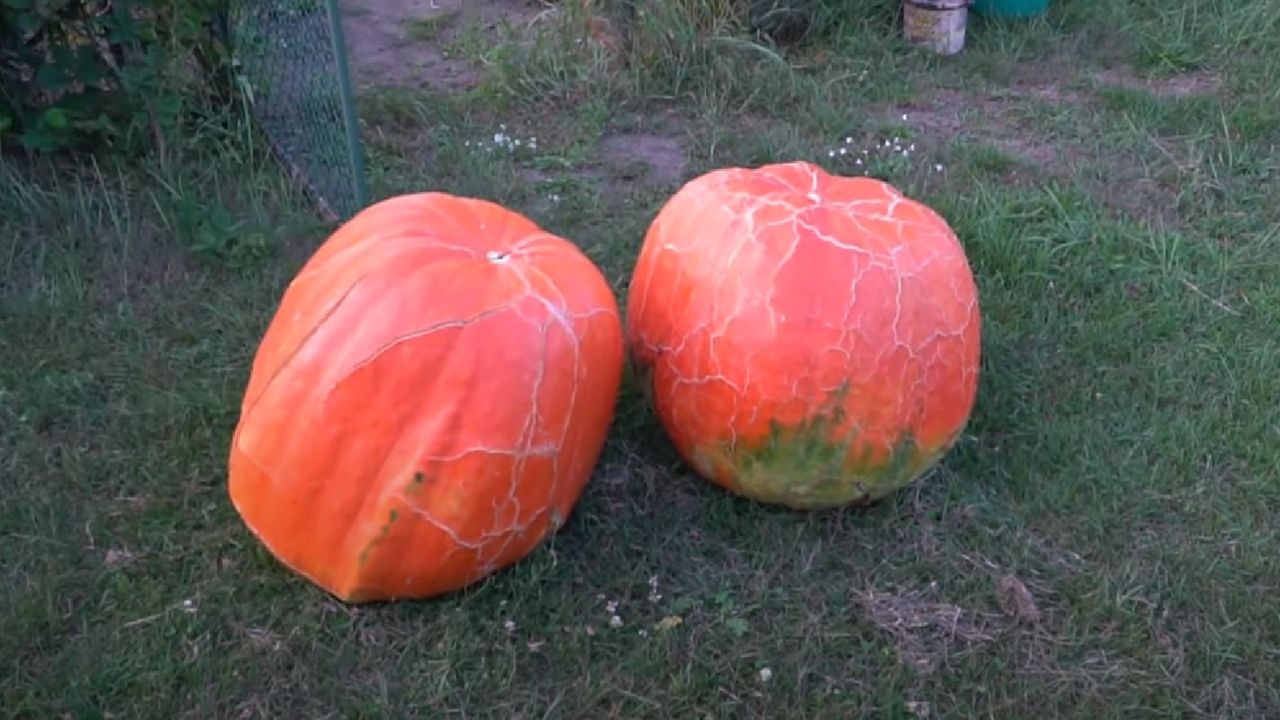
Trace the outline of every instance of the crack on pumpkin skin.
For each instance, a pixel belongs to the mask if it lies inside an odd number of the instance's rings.
[[[894,472],[915,478],[943,455],[966,422],[976,392],[980,327],[976,291],[961,245],[938,214],[874,179],[832,177],[811,164],[795,163],[751,169],[716,170],[689,183],[663,207],[646,236],[628,293],[627,339],[633,364],[647,368],[646,394],[679,452],[704,476],[735,477],[746,475],[739,462],[766,468],[753,453],[768,445],[770,434],[781,429],[778,450],[793,439],[803,445],[806,425],[821,422],[827,397],[848,394],[841,410],[858,421],[860,444],[881,449],[879,458],[918,457]],[[786,498],[779,473],[764,472],[760,493]],[[873,475],[876,486],[902,482],[868,468],[849,467],[849,477]],[[751,495],[750,480],[726,485]],[[835,451],[850,444],[839,437],[828,439]],[[806,482],[798,467],[790,483]]]
[[[524,539],[527,533],[546,524],[541,522],[555,511],[554,505],[543,507],[529,514],[523,512],[516,494],[523,465],[533,456],[552,460],[552,483],[546,494],[549,498],[557,495],[557,480],[560,474],[559,455],[565,440],[536,448],[532,443],[534,430],[542,421],[537,401],[546,370],[546,361],[538,364],[538,372],[531,389],[531,405],[517,448],[507,449],[476,447],[445,455],[423,456],[424,461],[447,464],[473,454],[505,455],[514,459],[503,505],[494,497],[489,510],[495,520],[493,525],[473,539],[465,539],[452,527],[434,516],[428,508],[413,502],[403,492],[396,498],[405,503],[406,509],[449,537],[453,543],[445,554],[445,559],[466,551],[475,551],[477,558],[465,581],[467,585],[495,572],[511,544]],[[577,341],[571,341],[574,350],[573,373],[576,377],[580,370],[579,348]],[[547,328],[545,324],[539,328],[543,345],[540,356],[545,357],[547,350]],[[557,312],[557,321],[570,327],[572,318]],[[532,323],[536,320],[521,313],[518,307],[511,307],[513,312]],[[571,410],[576,403],[577,383],[569,402]],[[584,313],[580,317],[588,317],[597,313]],[[533,299],[546,303],[542,297]]]
[[[233,500],[257,537],[285,564],[349,602],[425,596],[458,589],[520,559],[565,523],[603,446],[621,376],[623,349],[617,303],[598,269],[572,245],[508,214],[476,233],[477,249],[439,241],[431,233],[366,233],[406,254],[364,258],[370,240],[344,236],[345,227],[320,249],[289,288],[254,366],[261,381],[252,406],[265,420],[243,413],[232,451]],[[335,303],[318,313],[313,298],[354,275],[346,266],[361,263],[368,268],[358,278],[379,287],[378,295],[351,299],[358,311]],[[466,203],[434,193],[390,201],[384,211],[453,208],[443,235],[467,225]],[[307,497],[327,516],[310,532],[311,518],[271,510]],[[476,310],[430,322],[438,303]],[[431,269],[434,256],[448,263],[483,263],[483,276],[468,264]],[[491,244],[502,243],[503,263],[490,262]],[[301,412],[300,425],[281,418],[285,409]],[[346,473],[330,491],[325,485],[331,473]],[[418,258],[419,266],[395,267],[404,257]],[[340,295],[344,303],[358,291],[349,284]],[[322,331],[331,320],[348,332]],[[309,468],[299,472],[288,459],[296,457]],[[473,273],[475,285],[457,278],[459,273]],[[420,287],[433,290],[424,306]],[[451,293],[450,282],[472,292]]]

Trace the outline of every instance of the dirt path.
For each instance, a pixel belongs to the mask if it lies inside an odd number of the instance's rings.
[[[496,36],[504,25],[521,28],[537,21],[544,13],[556,11],[558,4],[543,0],[342,0],[346,41],[353,81],[364,88],[377,86],[408,89],[427,89],[444,93],[456,93],[478,85],[485,72],[473,62],[451,54],[450,47],[470,32]],[[673,186],[684,180],[688,159],[682,139],[674,128],[612,133],[600,138],[599,152],[583,175],[604,186],[606,197],[620,199],[633,187]]]
[[[518,26],[529,22],[550,7],[540,0],[343,0],[344,30],[353,77],[358,86],[383,85],[451,91],[472,87],[481,80],[481,70],[469,61],[451,56],[448,46],[469,29],[478,27],[481,32],[492,32],[504,23]]]

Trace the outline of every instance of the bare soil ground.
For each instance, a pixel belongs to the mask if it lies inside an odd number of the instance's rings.
[[[365,87],[386,87],[429,90],[448,94],[461,92],[477,86],[484,79],[484,69],[452,52],[449,48],[467,33],[477,33],[497,41],[501,27],[528,28],[558,11],[558,4],[539,0],[343,0],[344,28],[352,71],[358,85]],[[618,201],[634,188],[677,186],[684,178],[689,156],[681,135],[669,127],[611,132],[601,138],[595,161],[578,173],[583,180],[600,184],[606,201]]]
[[[503,24],[518,26],[530,23],[551,7],[540,0],[344,0],[342,4],[346,42],[354,75],[360,85],[387,85],[444,90],[460,90],[476,85],[482,77],[482,71],[469,61],[454,56],[447,47],[462,34],[472,29],[490,33]]]

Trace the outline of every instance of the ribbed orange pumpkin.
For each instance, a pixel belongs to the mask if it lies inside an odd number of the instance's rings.
[[[461,588],[523,558],[567,519],[599,458],[615,408],[625,352],[615,295],[596,266],[575,246],[496,204],[437,193],[401,196],[369,207],[338,230],[312,257],[287,289],[254,360],[229,458],[229,493],[245,523],[278,559],[345,602],[428,597]]]
[[[717,170],[687,183],[659,212],[645,239],[628,293],[627,338],[630,357],[674,446],[696,471],[728,489],[760,501],[798,508],[822,508],[873,500],[911,483],[949,450],[967,422],[975,400],[980,352],[980,317],[975,285],[963,248],[945,221],[933,211],[874,178],[834,176],[807,162]]]

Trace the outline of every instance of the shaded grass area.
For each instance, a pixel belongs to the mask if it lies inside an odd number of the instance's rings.
[[[325,234],[263,152],[236,132],[210,131],[181,159],[142,169],[104,161],[37,167],[6,159],[0,169],[0,585],[0,709],[9,717],[771,717],[1268,717],[1280,714],[1280,529],[1280,333],[1280,89],[1280,13],[1270,1],[1066,2],[1046,19],[1013,25],[975,19],[966,55],[949,62],[903,49],[891,2],[862,2],[823,37],[797,47],[750,47],[730,18],[690,21],[671,2],[642,34],[631,66],[572,33],[581,17],[547,25],[537,42],[474,46],[491,80],[463,96],[383,89],[362,99],[375,195],[439,188],[501,201],[581,244],[622,294],[644,229],[677,180],[714,166],[796,159],[886,177],[943,212],[966,243],[985,312],[983,378],[973,423],[934,475],[872,507],[825,513],[780,512],[731,497],[688,473],[630,386],[596,476],[564,531],[523,563],[465,592],[430,602],[345,608],[279,567],[247,534],[225,498],[225,453],[252,353],[287,279]],[[610,139],[667,138],[684,157],[610,154]],[[667,47],[663,22],[686,34],[681,48]]]

